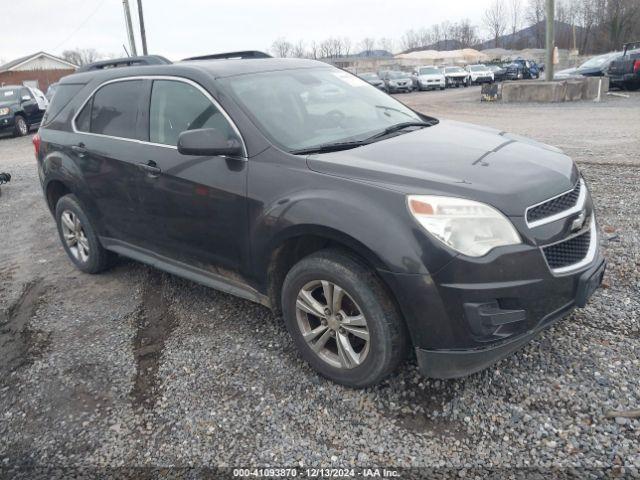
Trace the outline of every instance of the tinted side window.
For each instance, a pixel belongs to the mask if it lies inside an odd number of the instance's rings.
[[[184,82],[168,80],[155,80],[153,84],[150,108],[150,128],[149,133],[151,142],[175,146],[178,140],[178,136],[184,131],[203,128],[216,128],[229,138],[234,135],[232,128],[224,116],[208,98],[197,88]]]
[[[129,80],[109,84],[99,89],[93,97],[93,104],[91,112],[90,131],[93,133],[125,138],[136,138],[136,129],[139,101],[143,93],[143,80]]]
[[[20,94],[21,98],[24,97],[28,97],[33,100],[33,96],[29,90],[30,89],[24,88],[22,88]]]

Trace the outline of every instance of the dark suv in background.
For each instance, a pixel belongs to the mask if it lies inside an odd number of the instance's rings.
[[[249,51],[250,60],[239,54],[211,56],[170,64],[105,69],[70,75],[61,81],[39,134],[34,137],[39,175],[47,203],[55,219],[63,247],[78,269],[93,274],[108,267],[116,253],[267,306],[281,313],[300,353],[318,372],[335,381],[357,388],[374,384],[391,374],[413,347],[422,373],[439,378],[455,377],[478,371],[514,350],[578,306],[583,306],[601,281],[605,263],[599,253],[595,212],[587,186],[572,159],[552,147],[493,129],[437,119],[416,112],[355,76],[317,61],[263,58]]]
[[[12,132],[14,136],[23,136],[27,135],[32,127],[38,125],[41,121],[45,110],[40,107],[36,98],[29,88],[24,86],[5,86],[0,88],[0,133]]]

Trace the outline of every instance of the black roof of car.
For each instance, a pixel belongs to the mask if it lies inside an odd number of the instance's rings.
[[[178,62],[170,64],[162,64],[139,66],[133,66],[121,68],[110,68],[99,70],[91,70],[70,75],[63,78],[60,83],[85,83],[98,77],[105,80],[131,76],[156,75],[174,75],[187,74],[195,71],[207,74],[216,78],[228,77],[256,73],[308,68],[329,67],[326,63],[314,60],[283,58],[260,58],[256,59],[231,59],[193,60]]]

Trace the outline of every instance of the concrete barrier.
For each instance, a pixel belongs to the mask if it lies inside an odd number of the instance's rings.
[[[609,86],[609,79],[606,77],[587,77],[558,81],[549,82],[543,81],[508,81],[503,83],[500,96],[503,102],[508,103],[518,103],[537,102],[548,103],[585,100],[593,100],[597,98],[599,89],[601,86],[601,94],[607,93]]]

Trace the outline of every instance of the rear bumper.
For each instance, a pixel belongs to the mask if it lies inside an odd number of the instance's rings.
[[[428,377],[449,378],[464,376],[483,369],[521,347],[546,328],[570,313],[574,308],[583,306],[596,288],[600,285],[606,263],[599,254],[591,263],[580,270],[561,276],[552,275],[538,250],[513,247],[510,251],[502,252],[476,263],[456,258],[435,275],[405,275],[379,272],[395,295],[409,329],[421,372]]]

